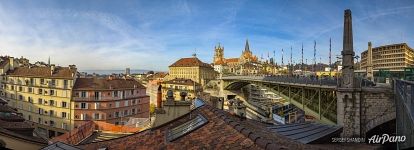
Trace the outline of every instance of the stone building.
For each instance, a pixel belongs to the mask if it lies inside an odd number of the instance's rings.
[[[277,71],[276,66],[274,63],[270,63],[270,61],[264,61],[262,62],[258,60],[257,56],[254,55],[250,49],[249,43],[247,39],[246,41],[245,47],[242,52],[241,56],[237,58],[224,58],[224,47],[219,44],[218,46],[215,46],[214,52],[213,63],[214,69],[218,72],[222,74],[228,74],[245,75],[268,74],[275,74]]]
[[[201,84],[201,85],[205,85],[207,83],[211,80],[215,79],[217,75],[217,73],[212,66],[199,60],[196,56],[194,56],[190,58],[182,58],[177,61],[171,65],[169,67],[169,72],[168,79],[166,80],[171,80],[177,78],[191,79],[191,80]]]
[[[91,120],[101,121],[117,125],[119,124],[123,125],[131,118],[149,118],[149,96],[146,95],[146,88],[134,79],[125,79],[109,77],[110,78],[78,78],[73,88],[74,118],[75,126],[77,126]]]
[[[401,71],[405,68],[412,67],[414,67],[414,53],[413,49],[409,47],[406,43],[400,43],[398,44],[393,44],[380,46],[372,48],[372,65],[374,70],[385,69],[385,70],[396,71]],[[361,69],[364,70],[367,68],[368,64],[367,65],[368,57],[368,50],[366,50],[361,53]]]
[[[8,68],[2,68],[7,69],[6,73],[3,75],[1,83],[1,97],[8,101],[8,105],[14,108],[17,108],[18,112],[22,113],[24,118],[28,121],[34,123],[38,131],[45,136],[50,137],[62,134],[67,131],[73,129],[73,114],[71,100],[71,91],[76,79],[76,74],[77,70],[75,65],[71,65],[68,67],[63,67],[52,65],[43,67],[33,66],[16,67],[10,64]],[[11,62],[14,59],[10,59]]]

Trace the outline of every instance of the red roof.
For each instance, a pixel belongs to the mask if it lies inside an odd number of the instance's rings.
[[[196,66],[203,67],[210,67],[212,66],[208,64],[203,62],[196,57],[193,57],[189,58],[182,58],[177,61],[168,67],[198,67]]]

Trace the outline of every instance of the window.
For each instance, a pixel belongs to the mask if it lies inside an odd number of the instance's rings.
[[[122,99],[125,98],[125,91],[122,91],[122,98],[121,96]]]
[[[33,99],[30,97],[28,97],[28,101],[29,103],[33,103]]]
[[[23,100],[25,98],[21,95],[19,95],[19,100]]]
[[[50,95],[55,95],[55,94],[54,90],[50,90]]]
[[[127,116],[128,114],[128,110],[124,110],[124,116]]]
[[[42,108],[38,108],[38,112],[39,114],[43,114],[43,109]]]
[[[128,102],[130,101],[127,100],[125,101],[124,102],[124,106],[128,106]]]
[[[51,85],[54,86],[56,85],[56,80],[54,79],[51,80]]]
[[[131,90],[131,95],[134,95],[134,90]]]
[[[119,117],[119,112],[115,112],[114,118],[115,116],[115,118]]]
[[[95,103],[95,109],[99,109],[99,103]]]
[[[43,90],[42,89],[38,89],[38,94],[42,94],[43,92]]]
[[[68,129],[67,124],[68,123],[62,123],[62,129],[66,129],[67,130]]]
[[[87,114],[81,114],[81,120],[86,120],[87,118]]]
[[[81,109],[87,109],[87,103],[81,103]]]
[[[42,104],[42,99],[40,97],[38,100],[38,104]]]
[[[114,91],[113,94],[114,92],[114,97],[118,97],[118,91]]]
[[[42,118],[38,118],[38,123],[41,124],[42,122]]]
[[[54,116],[54,110],[50,110],[49,113],[50,116]]]
[[[28,111],[31,112],[32,112],[32,106],[28,106]]]
[[[43,84],[44,84],[44,79],[40,79],[40,83]]]
[[[31,121],[32,119],[31,115],[28,115],[28,120]]]
[[[50,106],[54,106],[54,100],[49,100],[49,104]]]
[[[207,119],[200,115],[197,115],[195,118],[178,126],[167,131],[167,141],[171,141],[170,142],[186,134],[191,132],[207,123]]]
[[[118,108],[120,104],[120,102],[115,102],[115,103],[116,106],[114,107]]]
[[[100,98],[100,93],[99,92],[95,92],[94,95],[95,100],[99,100]]]
[[[101,119],[100,118],[99,113],[95,113],[94,115],[94,119],[97,120]]]
[[[135,108],[131,110],[132,114],[135,114]]]
[[[84,91],[81,92],[81,97],[84,98],[86,98],[86,92]]]
[[[62,118],[66,118],[67,117],[67,113],[66,112],[62,112],[61,114]]]
[[[19,90],[19,91],[23,91],[23,89],[20,85]]]
[[[62,107],[66,108],[67,107],[67,103],[66,102],[62,102]]]
[[[30,87],[29,86],[28,91],[29,93],[33,93],[33,89]]]
[[[54,126],[55,125],[54,121],[50,120],[50,126]]]

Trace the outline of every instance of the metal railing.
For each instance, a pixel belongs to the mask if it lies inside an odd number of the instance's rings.
[[[336,78],[320,78],[312,77],[314,78],[308,77],[304,77],[280,76],[227,76],[229,77],[224,77],[221,79],[232,79],[251,80],[258,80],[276,82],[291,83],[298,84],[302,84],[319,85],[336,86],[338,81],[337,80]]]
[[[405,142],[397,143],[397,145],[398,149],[402,149],[413,148],[414,146],[414,82],[406,81],[397,79],[396,81],[395,79],[394,93],[396,97],[396,125],[397,135],[400,136],[405,136],[406,138]]]

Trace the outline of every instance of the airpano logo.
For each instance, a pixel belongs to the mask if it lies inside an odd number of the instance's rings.
[[[371,144],[383,144],[387,142],[394,142],[392,143],[399,142],[405,142],[406,138],[406,136],[391,136],[387,134],[382,134],[382,136],[378,135],[374,135],[370,138],[367,140],[369,140],[368,143]]]

